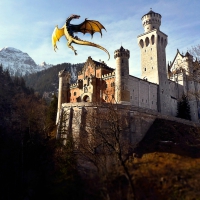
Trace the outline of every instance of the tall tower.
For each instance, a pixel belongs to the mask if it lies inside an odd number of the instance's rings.
[[[125,103],[130,102],[130,91],[128,90],[129,72],[129,60],[130,54],[129,50],[125,49],[121,46],[120,49],[114,51],[114,58],[116,59],[116,63],[115,78],[115,99],[117,103]]]
[[[62,103],[66,103],[68,102],[70,97],[68,93],[70,81],[71,76],[69,72],[65,69],[61,71],[60,71],[58,75],[59,79],[59,83],[58,100],[58,106],[57,115],[56,124],[57,124],[59,119],[59,115]]]
[[[144,33],[138,36],[138,43],[141,50],[141,66],[142,76],[141,78],[157,84],[159,85],[158,90],[158,99],[157,103],[158,107],[158,111],[159,111],[164,114],[170,114],[170,110],[169,106],[170,102],[169,93],[169,85],[167,77],[166,60],[166,54],[165,49],[167,45],[167,35],[160,31],[161,19],[161,15],[150,10],[150,11],[141,18],[144,29]]]

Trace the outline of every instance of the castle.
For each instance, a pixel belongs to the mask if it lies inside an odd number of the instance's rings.
[[[137,39],[141,54],[141,68],[142,74],[140,79],[129,74],[129,60],[130,54],[129,50],[123,48],[122,46],[114,52],[114,57],[116,61],[115,69],[109,67],[103,62],[98,62],[89,57],[88,58],[82,69],[78,74],[77,83],[71,84],[70,79],[70,75],[65,69],[59,72],[58,112],[57,121],[63,105],[81,104],[90,102],[99,104],[111,102],[123,105],[130,105],[134,107],[148,109],[163,115],[172,116],[176,116],[177,112],[177,101],[181,98],[183,94],[187,95],[189,100],[191,116],[191,120],[195,122],[199,121],[198,112],[199,104],[197,95],[200,91],[200,85],[198,81],[199,68],[199,64],[197,61],[193,61],[193,57],[188,52],[184,55],[178,51],[174,59],[170,64],[166,64],[166,51],[165,51],[168,41],[168,36],[160,30],[161,20],[161,15],[150,10],[147,14],[143,15],[142,22],[144,29],[144,33],[138,36]]]

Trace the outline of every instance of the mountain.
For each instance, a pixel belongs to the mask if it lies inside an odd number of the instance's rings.
[[[0,50],[0,64],[2,64],[4,70],[7,69],[9,70],[11,76],[22,76],[38,72],[39,71],[46,69],[52,66],[52,65],[47,64],[44,62],[43,62],[39,65],[37,65],[33,59],[26,53],[25,53],[20,50],[10,47],[5,47]]]
[[[76,82],[79,70],[80,71],[81,71],[84,64],[84,63],[73,64],[69,63],[63,63],[51,67],[39,72],[23,76],[27,86],[32,88],[37,92],[38,92],[42,95],[44,95],[46,93],[57,93],[58,89],[58,85],[59,81],[58,74],[61,70],[65,69],[69,72],[71,73],[71,81],[72,83]]]

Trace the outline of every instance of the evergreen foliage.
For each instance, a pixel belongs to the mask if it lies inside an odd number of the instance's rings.
[[[177,117],[180,118],[188,120],[191,120],[190,109],[189,101],[188,100],[187,96],[183,94],[181,99],[178,101],[177,106]]]
[[[22,77],[17,77],[11,78],[8,71],[3,71],[2,65],[0,68],[0,150],[0,177],[1,181],[0,194],[0,199],[17,199],[53,199],[78,199],[82,199],[82,183],[76,167],[76,161],[71,144],[68,140],[66,147],[61,146],[58,141],[55,140],[55,135],[54,131],[56,130],[55,122],[57,107],[57,97],[54,95],[53,99],[49,106],[46,103],[40,96],[34,94],[34,91],[26,86],[25,82]]]

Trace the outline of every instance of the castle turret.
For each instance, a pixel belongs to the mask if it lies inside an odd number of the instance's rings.
[[[151,9],[147,14],[143,15],[144,16],[140,19],[142,19],[142,23],[145,31],[145,33],[149,31],[153,31],[151,30],[155,29],[159,30],[161,23],[161,15],[152,11]]]
[[[61,108],[62,103],[66,103],[69,102],[70,94],[68,94],[69,87],[71,75],[70,74],[65,68],[64,70],[60,71],[58,75],[59,79],[59,84],[58,99],[58,103],[57,118],[56,123],[58,123],[60,110]]]
[[[118,104],[119,101],[121,103],[126,102],[130,102],[130,93],[128,90],[129,71],[129,60],[130,54],[129,50],[125,49],[121,46],[120,49],[114,51],[114,58],[116,59],[116,63],[115,78],[115,100]]]

